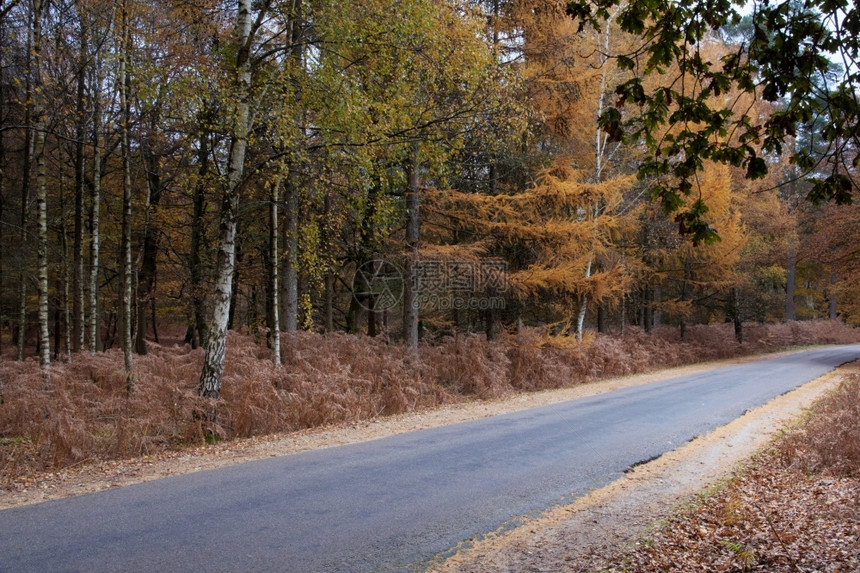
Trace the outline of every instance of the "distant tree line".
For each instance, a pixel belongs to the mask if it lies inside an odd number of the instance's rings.
[[[683,4],[659,0],[560,2],[548,0],[239,0],[229,3],[198,0],[0,0],[0,350],[21,360],[35,352],[48,373],[51,361],[120,346],[124,352],[128,392],[135,390],[134,359],[167,328],[184,330],[185,343],[205,348],[199,393],[219,397],[228,330],[242,327],[263,333],[279,364],[283,332],[344,330],[402,341],[407,349],[455,331],[483,331],[490,340],[499,330],[535,326],[564,337],[675,324],[683,334],[688,324],[731,321],[741,342],[744,323],[828,317],[860,321],[856,207],[821,204],[826,198],[849,204],[857,188],[857,18],[855,6],[837,2],[757,4],[744,16],[729,2]]]

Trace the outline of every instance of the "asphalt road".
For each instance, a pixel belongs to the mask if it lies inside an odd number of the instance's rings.
[[[357,444],[241,464],[82,496],[0,511],[0,572],[118,572],[123,571],[292,572],[412,570],[462,541],[516,523],[516,519],[571,500],[618,478],[631,465],[655,457],[849,361],[860,358],[860,345],[822,348],[626,389],[565,403]]]

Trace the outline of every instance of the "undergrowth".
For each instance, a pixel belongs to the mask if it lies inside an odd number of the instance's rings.
[[[835,477],[860,478],[860,376],[855,375],[844,382],[839,388],[816,405],[813,416],[801,427],[783,437],[778,447],[784,467],[800,470],[808,475],[823,474]]]
[[[647,334],[637,329],[622,337],[597,336],[589,345],[579,345],[567,338],[550,338],[531,328],[517,334],[504,334],[490,344],[481,335],[461,334],[432,345],[421,345],[417,359],[402,346],[381,339],[335,333],[326,335],[303,333],[283,337],[283,366],[275,369],[266,346],[253,336],[231,332],[216,425],[197,414],[207,406],[195,393],[203,350],[150,344],[148,355],[135,357],[137,392],[131,397],[126,396],[122,355],[115,350],[95,355],[77,354],[71,362],[54,364],[45,380],[35,360],[17,362],[6,357],[0,360],[0,484],[24,475],[95,461],[139,456],[211,442],[214,436],[222,440],[349,422],[429,408],[458,401],[495,398],[517,392],[566,387],[595,380],[685,364],[781,349],[793,345],[858,342],[858,332],[837,322],[798,322],[789,324],[749,326],[745,345],[735,344],[730,325],[699,326],[688,329],[688,342],[681,343],[675,329],[663,328]]]

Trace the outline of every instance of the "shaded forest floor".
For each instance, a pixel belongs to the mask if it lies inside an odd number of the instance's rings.
[[[649,334],[637,330],[621,337],[600,336],[581,346],[565,338],[548,338],[533,330],[504,335],[490,343],[478,335],[461,335],[421,346],[417,361],[400,346],[379,338],[301,333],[286,338],[283,345],[284,366],[273,367],[264,337],[231,332],[223,389],[215,425],[194,414],[208,407],[195,393],[203,352],[184,345],[150,345],[148,355],[136,357],[137,393],[127,396],[120,352],[75,356],[71,362],[54,364],[46,381],[34,360],[18,363],[5,356],[0,362],[0,487],[6,487],[27,476],[77,466],[198,448],[212,442],[361,422],[395,414],[427,410],[453,404],[504,397],[523,392],[569,387],[598,380],[650,371],[656,369],[779,350],[799,345],[858,342],[860,331],[835,323],[825,321],[747,326],[745,345],[735,343],[730,325],[690,327],[687,342],[679,341],[677,329],[663,328]]]

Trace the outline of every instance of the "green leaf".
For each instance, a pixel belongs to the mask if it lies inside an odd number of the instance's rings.
[[[610,107],[601,115],[598,121],[599,127],[605,131],[611,141],[622,141],[624,133],[622,125],[622,117],[620,111],[614,107]]]
[[[763,178],[768,174],[768,168],[766,163],[762,158],[753,156],[754,157],[749,158],[747,164],[746,177],[753,180]]]

